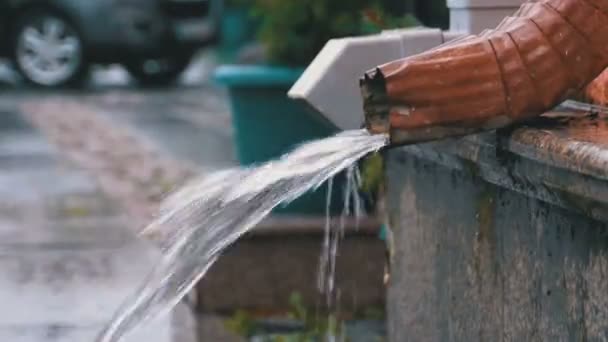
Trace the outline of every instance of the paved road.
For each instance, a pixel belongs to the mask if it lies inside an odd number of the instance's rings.
[[[215,65],[212,53],[201,52],[184,75],[178,86],[166,89],[148,90],[138,89],[121,67],[116,66],[92,72],[91,83],[84,89],[79,91],[34,91],[25,87],[5,64],[0,63],[0,112],[19,111],[19,106],[24,102],[31,102],[51,98],[72,100],[87,106],[101,115],[109,117],[119,125],[126,125],[159,148],[178,159],[189,160],[204,170],[213,170],[234,165],[235,161],[233,150],[230,117],[226,97],[223,91],[210,85],[209,76]]]
[[[214,61],[202,52],[177,87],[161,90],[143,90],[134,86],[120,66],[95,71],[89,85],[80,91],[35,91],[24,86],[6,64],[0,63],[0,242],[0,298],[12,298],[14,305],[26,308],[21,316],[0,309],[0,340],[24,341],[75,341],[91,334],[100,322],[100,317],[88,315],[86,310],[108,312],[108,307],[102,310],[94,303],[117,303],[116,296],[127,291],[155,257],[143,257],[139,263],[130,251],[144,249],[135,242],[129,245],[128,221],[120,207],[101,190],[95,177],[73,162],[23,119],[24,108],[35,108],[39,104],[67,101],[78,104],[94,115],[102,116],[118,127],[127,128],[140,138],[175,160],[188,161],[198,169],[209,171],[234,165],[230,117],[224,93],[208,84],[208,77]],[[72,269],[65,270],[64,256],[73,257]],[[69,311],[74,303],[82,303],[83,311]],[[164,327],[156,329],[158,341],[163,341]],[[38,321],[30,320],[29,314],[40,311]],[[59,280],[49,280],[48,273],[59,274]],[[80,315],[84,317],[79,324],[70,319]],[[30,292],[19,292],[23,286],[30,286]],[[192,341],[187,333],[179,341]],[[53,314],[66,319],[51,320]],[[123,262],[126,258],[130,260],[130,268]],[[106,285],[100,287],[92,286],[100,282]],[[75,313],[69,319],[65,312]],[[181,327],[187,319],[182,315]],[[30,281],[24,285],[18,281]],[[109,146],[118,149],[123,146]]]
[[[0,340],[22,342],[74,342],[92,339],[112,313],[155,263],[158,257],[149,246],[135,239],[126,228],[127,222],[121,212],[98,188],[95,181],[84,171],[67,160],[19,115],[18,108],[4,104],[0,113],[0,300],[4,305],[0,313]],[[170,318],[165,318],[147,329],[140,337],[151,341],[168,342],[171,331]]]

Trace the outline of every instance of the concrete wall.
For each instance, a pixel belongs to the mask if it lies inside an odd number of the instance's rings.
[[[298,218],[288,218],[289,223],[280,219],[271,225],[264,221],[254,232],[237,242],[227,250],[198,285],[198,296],[199,310],[207,312],[211,311],[230,312],[240,309],[250,309],[271,312],[286,312],[291,309],[290,296],[295,292],[301,293],[305,306],[315,308],[325,302],[324,295],[320,294],[317,288],[317,279],[320,253],[323,242],[324,219],[312,219],[296,228]],[[385,303],[384,268],[386,263],[385,244],[378,237],[378,228],[380,224],[373,219],[367,224],[363,223],[358,229],[352,224],[347,225],[345,238],[340,243],[336,269],[336,288],[340,290],[340,311],[345,312],[362,312],[370,308],[382,308]]]
[[[608,338],[608,239],[605,216],[608,184],[605,172],[590,175],[598,162],[605,163],[603,158],[580,157],[585,152],[580,145],[571,154],[565,155],[555,141],[539,139],[542,131],[520,129],[522,136],[534,133],[537,146],[524,145],[524,140],[492,135],[474,142],[464,140],[393,150],[388,155],[388,215],[394,238],[391,266],[391,277],[387,300],[391,341],[604,341]],[[577,143],[573,137],[567,138],[547,134],[564,148]],[[524,150],[537,159],[526,158],[516,154]]]

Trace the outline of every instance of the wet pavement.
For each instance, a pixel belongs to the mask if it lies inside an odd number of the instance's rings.
[[[95,107],[100,113],[120,125],[126,125],[135,132],[140,133],[142,137],[175,158],[193,163],[203,170],[215,170],[235,165],[232,143],[232,130],[229,113],[224,95],[221,91],[209,86],[201,87],[184,87],[161,91],[157,90],[144,92],[140,91],[111,91],[105,94],[90,96],[87,100],[90,105]]]
[[[206,172],[234,165],[230,118],[224,93],[209,84],[208,79],[214,60],[203,52],[186,73],[178,86],[165,89],[139,89],[120,67],[96,70],[89,85],[81,90],[63,90],[43,91],[30,89],[23,85],[6,64],[0,63],[0,236],[0,297],[12,298],[14,306],[27,308],[19,318],[11,319],[0,310],[0,340],[24,341],[73,341],[87,339],[100,325],[102,316],[87,316],[87,312],[109,312],[108,306],[119,304],[117,296],[124,295],[155,259],[134,238],[128,228],[133,222],[119,202],[115,201],[94,173],[32,126],[26,117],[38,114],[38,118],[52,118],[44,115],[48,105],[70,103],[92,117],[104,118],[112,129],[129,131],[133,140],[165,157],[194,170]],[[193,342],[194,327],[186,309],[182,308],[176,312],[173,333],[180,335],[174,341]],[[130,144],[120,140],[101,138],[94,149],[113,151],[127,150]],[[69,126],[71,119],[69,112],[54,112],[55,127]],[[164,341],[170,328],[163,322],[157,324],[155,339],[145,337],[151,341]],[[83,303],[83,319],[65,314],[74,302]],[[28,314],[40,314],[37,320],[29,319]],[[104,302],[106,309],[101,310],[95,303]],[[119,260],[130,259],[130,268]],[[82,137],[90,133],[83,126]],[[140,251],[140,259],[133,255],[134,251]],[[139,165],[134,164],[129,168],[137,170]],[[24,286],[32,292],[18,290]]]
[[[84,170],[63,158],[61,152],[49,143],[23,119],[17,109],[4,101],[0,130],[0,300],[10,311],[0,310],[0,340],[23,342],[52,341],[71,342],[91,340],[116,308],[158,259],[151,248],[139,241],[125,228],[128,221],[119,209],[99,189],[95,181]],[[152,341],[169,342],[171,331],[170,319],[166,318],[152,325],[140,337]],[[133,262],[124,263],[127,259]]]
[[[202,52],[177,86],[165,89],[142,89],[133,84],[124,70],[117,66],[95,70],[85,89],[44,91],[27,89],[8,67],[0,62],[0,234],[0,295],[8,293],[17,307],[23,303],[57,317],[63,316],[76,300],[93,312],[98,302],[117,303],[117,294],[125,293],[140,279],[154,257],[137,259],[135,251],[149,253],[133,239],[133,228],[138,228],[156,208],[159,194],[181,179],[198,172],[208,172],[236,165],[233,149],[231,120],[225,93],[211,84],[208,79],[215,63],[212,55]],[[34,326],[27,326],[27,316],[16,326],[33,332],[22,336],[13,323],[7,325],[0,309],[0,339],[21,342],[40,341],[81,342],[101,325],[99,316],[84,316],[80,325],[64,321],[38,320]],[[193,342],[196,329],[204,341],[243,341],[226,330],[221,318],[213,315],[200,318],[197,324],[186,304],[174,311],[172,324],[173,342]],[[17,259],[17,275],[37,276],[29,286],[38,286],[36,296],[21,291],[17,296],[18,287],[1,281],[8,272],[14,272]],[[163,342],[167,332],[166,322],[161,321],[154,330],[154,337]],[[31,250],[40,250],[43,245],[48,253],[32,262],[23,263],[22,257],[31,258]],[[24,253],[20,257],[2,255],[2,251],[15,246]],[[43,276],[61,270],[58,280],[52,282]],[[144,210],[130,207],[131,202],[145,205]],[[3,267],[2,260],[12,260],[9,268]],[[73,268],[61,266],[69,259]],[[139,340],[158,341],[150,336]],[[2,335],[7,330],[18,335]],[[77,256],[66,259],[56,255]],[[51,306],[38,305],[33,299]],[[128,268],[121,260],[129,260]]]
[[[82,141],[87,140],[90,128],[74,126],[74,116],[88,117],[93,121],[102,119],[110,123],[103,129],[110,131],[101,135],[89,155],[88,164],[94,164],[97,150],[105,150],[110,154],[140,143],[159,154],[174,160],[174,164],[187,165],[192,172],[208,172],[236,165],[232,142],[232,131],[228,106],[224,92],[210,84],[209,78],[215,64],[214,54],[204,51],[198,55],[177,86],[160,89],[143,89],[136,86],[121,67],[114,66],[93,71],[88,86],[79,90],[52,90],[46,91],[30,89],[20,83],[18,78],[6,63],[0,63],[0,83],[5,85],[0,91],[0,202],[5,198],[16,199],[20,197],[39,196],[48,191],[75,193],[82,192],[78,187],[92,187],[101,177],[90,172],[74,171],[78,168],[90,171],[91,165],[81,163],[82,158],[69,158],[69,152],[55,141],[51,141],[23,120],[23,116],[36,116],[43,126],[54,126],[60,130],[62,126],[71,127],[73,132],[54,132],[55,136],[79,135]],[[132,169],[120,172],[137,172],[141,165],[134,165],[138,152],[125,154],[116,166]],[[49,169],[48,165],[38,165],[46,158],[51,165],[59,160],[63,163],[72,162],[71,167]],[[114,130],[122,130],[132,137],[126,139],[110,138]],[[70,103],[78,113],[69,113],[63,103]],[[116,186],[108,190],[102,186],[105,192],[120,192]],[[64,156],[58,159],[49,157],[50,153]],[[112,165],[101,165],[106,169],[111,169]],[[17,185],[20,190],[15,194]]]
[[[176,158],[192,162],[203,170],[213,170],[234,165],[235,161],[231,137],[232,133],[229,110],[224,92],[210,84],[209,77],[214,65],[213,57],[206,53],[202,53],[184,74],[178,86],[162,89],[141,89],[136,86],[121,67],[115,66],[94,71],[88,86],[80,91],[69,90],[38,91],[29,89],[18,82],[17,77],[8,70],[6,65],[0,64],[0,84],[9,85],[4,88],[0,87],[0,112],[19,112],[23,103],[34,103],[38,101],[51,99],[59,101],[64,100],[75,101],[100,115],[108,117],[118,125],[128,127],[142,138],[152,143],[160,149]]]
[[[84,171],[60,157],[60,152],[26,122],[14,108],[4,108],[0,112],[0,202],[7,208],[15,208],[21,205],[45,205],[58,202],[62,199],[72,196],[92,197],[91,195],[97,193],[97,187],[93,181]],[[15,210],[11,209],[13,214],[17,214]],[[104,208],[104,215],[108,212]]]

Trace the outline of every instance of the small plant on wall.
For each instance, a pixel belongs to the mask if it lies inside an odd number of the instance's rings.
[[[283,319],[265,320],[269,322],[275,321],[270,327],[263,323],[264,319],[246,311],[238,311],[225,322],[225,326],[229,331],[253,341],[260,342],[316,342],[329,340],[333,337],[337,341],[349,342],[355,335],[357,341],[385,342],[385,331],[377,326],[364,325],[364,322],[382,322],[386,320],[384,308],[369,307],[360,312],[352,313],[346,317],[340,317],[335,314],[327,314],[306,306],[302,297],[298,292],[293,292],[290,297],[290,311],[285,313]],[[365,336],[360,336],[361,328],[365,329]],[[283,322],[283,327],[281,328],[277,322]],[[350,329],[347,328],[349,320],[351,322]],[[353,328],[358,326],[359,329]]]
[[[263,328],[256,322],[256,318],[244,311],[239,311],[230,319],[226,323],[226,327],[231,331],[241,336],[249,338],[254,336],[258,336],[257,340],[265,342],[311,342],[320,341],[329,336],[340,336],[342,333],[342,327],[343,323],[333,315],[327,316],[320,315],[306,307],[300,294],[295,292],[290,295],[290,310],[287,316],[290,319],[301,324],[298,330],[287,333],[283,333],[265,334]],[[267,335],[263,337],[259,336]]]

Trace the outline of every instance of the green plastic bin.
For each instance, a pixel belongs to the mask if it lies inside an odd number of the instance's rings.
[[[216,82],[227,87],[231,104],[237,156],[240,164],[246,166],[260,163],[277,158],[293,149],[296,145],[313,139],[326,137],[338,132],[336,128],[303,104],[288,98],[287,92],[303,72],[303,69],[268,66],[253,66],[229,65],[219,67],[214,74]],[[326,185],[315,192],[306,195],[284,208],[278,208],[274,213],[307,214],[323,214],[325,211]],[[334,192],[337,198],[343,182],[336,179]],[[334,213],[341,210],[337,199],[332,205]]]

